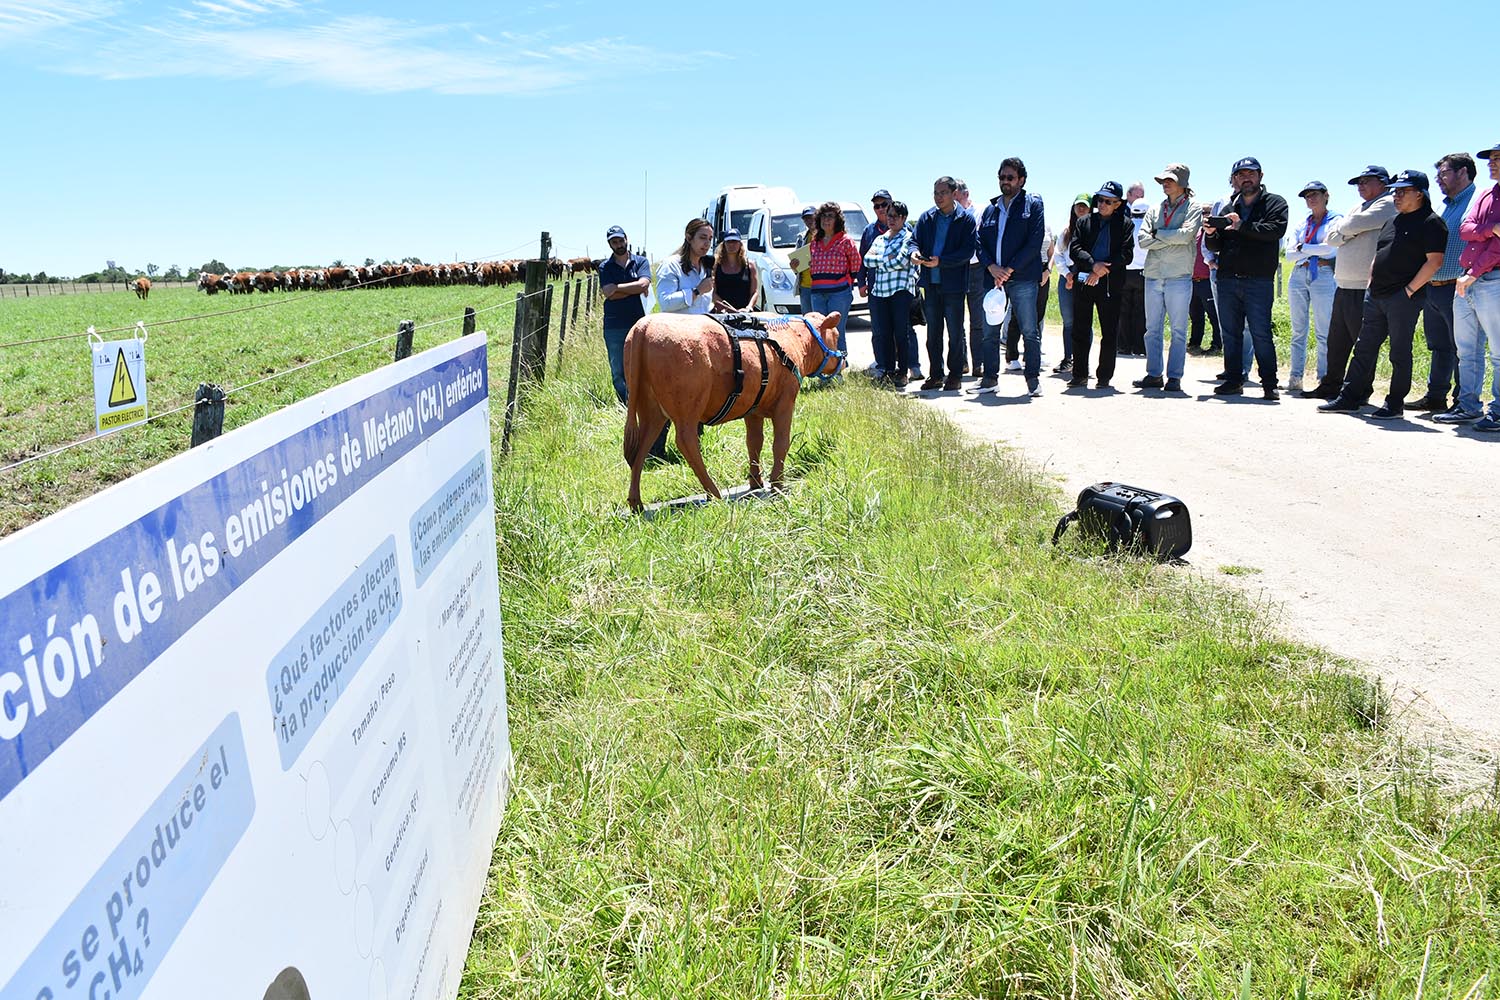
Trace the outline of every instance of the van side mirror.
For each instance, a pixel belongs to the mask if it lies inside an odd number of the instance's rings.
[[[750,237],[747,243],[747,248],[750,252],[757,253],[765,253],[765,248],[764,241],[758,237]]]

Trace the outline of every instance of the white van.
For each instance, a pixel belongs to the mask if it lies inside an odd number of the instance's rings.
[[[761,184],[725,186],[699,216],[713,225],[715,246],[727,230],[734,229],[745,235],[754,212],[766,208],[772,208],[779,211],[786,205],[796,203],[795,191],[787,187],[773,187]]]
[[[760,278],[761,300],[757,307],[761,311],[789,314],[801,314],[797,274],[790,266],[789,256],[805,229],[800,213],[802,206],[794,200],[785,204],[760,210],[753,214],[747,230],[740,230],[745,237],[747,256],[756,267]],[[858,204],[844,201],[840,205],[844,215],[847,233],[856,246],[869,220]],[[867,299],[855,287],[853,309],[868,309]]]

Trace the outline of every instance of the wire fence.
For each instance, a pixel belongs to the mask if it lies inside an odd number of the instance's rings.
[[[556,331],[554,356],[560,365],[568,332],[597,319],[597,274],[567,275],[558,285],[547,282],[547,258],[527,262],[526,291],[516,292],[511,299],[478,309],[468,306],[460,316],[447,315],[419,324],[409,320],[400,322],[393,333],[379,335],[313,359],[289,364],[248,382],[226,386],[201,382],[190,400],[151,414],[143,423],[108,434],[112,441],[191,410],[191,433],[184,438],[184,445],[194,446],[221,434],[226,399],[380,344],[395,341],[392,362],[410,356],[415,332],[457,324],[460,336],[476,332],[479,316],[507,308],[514,309],[511,353],[507,374],[500,447],[502,456],[508,453],[526,386],[544,382],[551,343]],[[0,477],[75,449],[85,449],[103,439],[104,435],[87,435],[78,439],[41,446],[36,451],[0,465]],[[210,322],[226,316],[272,306],[292,299],[146,324],[150,328],[188,322]],[[80,337],[76,333],[3,343],[0,347],[17,347]],[[135,326],[92,331],[101,334],[136,330]],[[562,309],[554,310],[556,288],[562,287]]]
[[[17,283],[0,284],[0,298],[27,298],[81,294],[100,294],[133,290],[133,282],[70,282]],[[184,280],[164,280],[152,278],[151,290],[166,289],[197,288],[197,282]]]

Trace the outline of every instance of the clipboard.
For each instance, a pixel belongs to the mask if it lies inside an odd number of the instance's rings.
[[[807,270],[810,265],[811,251],[811,245],[805,245],[791,251],[788,256],[790,261],[795,268],[800,263],[798,270],[803,271]]]

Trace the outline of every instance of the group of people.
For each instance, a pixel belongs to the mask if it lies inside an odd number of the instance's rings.
[[[793,255],[802,281],[801,309],[847,316],[856,286],[869,299],[877,380],[897,388],[919,379],[924,390],[958,390],[964,377],[977,377],[980,391],[997,387],[1003,344],[1009,370],[1023,373],[1028,394],[1041,395],[1041,332],[1053,278],[1063,320],[1062,361],[1052,371],[1070,376],[1069,388],[1088,387],[1096,313],[1100,332],[1094,386],[1110,387],[1118,354],[1145,354],[1148,372],[1133,383],[1139,389],[1181,393],[1186,354],[1224,352],[1216,395],[1243,394],[1254,360],[1263,397],[1279,400],[1278,361],[1270,317],[1284,255],[1293,335],[1287,391],[1323,400],[1320,412],[1360,412],[1370,400],[1379,352],[1389,342],[1392,384],[1374,419],[1400,419],[1408,409],[1434,412],[1433,420],[1500,432],[1500,142],[1476,154],[1487,164],[1491,187],[1477,191],[1475,156],[1448,153],[1435,164],[1443,211],[1435,213],[1426,172],[1367,166],[1351,179],[1360,203],[1343,215],[1329,210],[1329,187],[1313,180],[1299,190],[1308,212],[1294,223],[1286,199],[1266,189],[1259,160],[1243,157],[1229,171],[1230,191],[1209,205],[1195,198],[1187,165],[1173,163],[1156,176],[1163,198],[1148,204],[1142,183],[1127,190],[1115,180],[1074,198],[1061,233],[1049,229],[1041,197],[1026,191],[1026,165],[1014,156],[1000,162],[997,195],[981,208],[971,203],[966,183],[946,175],[933,182],[932,205],[911,222],[908,206],[881,188],[870,199],[875,218],[854,245],[837,202],[804,208],[806,254]],[[738,232],[725,233],[715,262],[712,226],[697,218],[688,224],[682,248],[660,266],[656,288],[661,311],[705,312],[747,310],[757,301],[757,279]],[[601,264],[605,335],[618,394],[623,398],[623,342],[652,278],[644,258],[631,255],[622,229],[609,233],[612,256]],[[1426,389],[1410,402],[1413,339],[1419,317],[1432,359]],[[928,376],[922,376],[916,326],[925,324]],[[1488,413],[1481,404],[1487,352],[1493,375]],[[1316,384],[1303,388],[1311,339]],[[1214,333],[1203,349],[1205,325]]]

